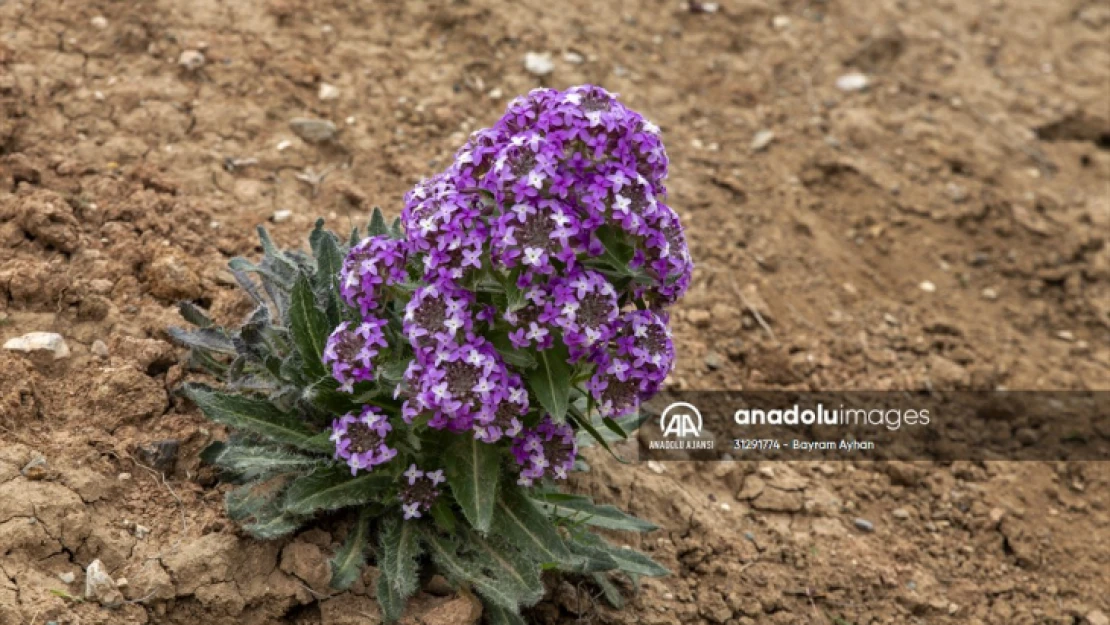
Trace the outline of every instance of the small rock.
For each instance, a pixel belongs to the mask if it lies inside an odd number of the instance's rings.
[[[206,61],[204,54],[197,50],[185,50],[180,55],[178,59],[178,65],[189,71],[196,71],[205,65]]]
[[[702,2],[699,0],[690,0],[689,5],[689,9],[691,13],[696,13],[715,14],[719,9],[719,4],[715,2]]]
[[[50,474],[47,461],[45,457],[38,455],[31,459],[21,470],[21,474],[29,480],[34,481],[38,481],[46,479]]]
[[[1086,615],[1086,620],[1089,625],[1110,625],[1110,618],[1108,618],[1106,614],[1099,610],[1093,610]]]
[[[64,339],[60,334],[49,332],[31,332],[20,337],[10,339],[4,343],[3,348],[28,353],[38,352],[51,353],[54,360],[67,358],[70,354],[69,348]]]
[[[1026,446],[1030,446],[1036,443],[1039,438],[1035,430],[1027,427],[1017,429],[1015,436],[1019,443]]]
[[[306,142],[315,144],[324,143],[333,139],[337,132],[337,128],[335,124],[330,121],[326,120],[307,118],[294,118],[289,123],[290,129],[299,137]]]
[[[133,532],[136,537],[141,540],[145,538],[150,535],[151,529],[147,527],[140,524],[135,524],[133,528]]]
[[[337,100],[340,95],[340,91],[336,86],[326,83],[321,83],[318,92],[318,99],[322,101],[328,101]]]
[[[271,217],[271,221],[276,224],[281,223],[288,221],[292,218],[293,214],[292,210],[285,209],[275,211]]]
[[[647,466],[652,472],[657,474],[661,474],[665,472],[665,468],[662,464],[657,461],[652,460],[647,462]]]
[[[1065,330],[1058,331],[1055,335],[1061,340],[1067,342],[1075,342],[1075,337],[1073,333],[1069,331]]]
[[[910,512],[903,508],[897,508],[891,513],[894,518],[900,520],[907,520],[910,516]]]
[[[923,281],[918,285],[919,289],[927,293],[931,293],[936,292],[937,288],[933,282],[927,280]]]
[[[425,585],[424,590],[430,594],[442,597],[454,594],[454,589],[444,576],[436,574],[432,576]]]
[[[716,351],[710,351],[705,358],[705,364],[708,369],[712,371],[715,371],[721,368],[722,364],[722,357]]]
[[[949,183],[946,187],[946,192],[952,202],[958,204],[967,200],[968,196],[967,190],[963,187],[955,183]]]
[[[585,59],[582,54],[572,51],[566,51],[563,56],[563,60],[569,64],[578,65],[583,63]]]
[[[986,287],[980,292],[983,298],[989,301],[994,301],[998,299],[998,293],[995,289],[990,287]]]
[[[838,77],[835,84],[838,89],[845,92],[855,92],[864,90],[868,88],[870,84],[870,79],[867,75],[857,72],[853,72]]]
[[[731,510],[731,506],[727,503],[721,503],[719,508],[723,511],[727,512]]]
[[[962,387],[967,386],[970,382],[970,375],[966,368],[951,360],[942,356],[933,353],[929,358],[928,363],[930,375],[934,381],[940,386],[945,388]]]
[[[495,88],[490,90],[488,94],[487,94],[490,99],[495,100],[500,100],[503,96],[503,90],[499,88]]]
[[[136,455],[139,461],[149,466],[158,472],[165,474],[171,474],[175,467],[180,444],[177,439],[167,439],[140,446],[136,451]]]
[[[65,572],[58,575],[59,580],[68,585],[74,582],[76,578],[75,574],[72,572]]]
[[[119,588],[124,588],[129,585],[129,581],[126,577],[122,577],[115,580],[116,586]]]
[[[90,350],[96,357],[107,360],[110,356],[108,346],[101,340],[97,339],[91,344]]]
[[[128,481],[132,479],[132,474],[128,472],[123,472],[117,475],[117,479],[120,481]]]
[[[101,16],[94,16],[90,22],[92,26],[100,30],[102,30],[108,27],[108,21],[105,17]]]
[[[481,619],[483,612],[482,602],[472,594],[458,596],[419,615],[417,620],[424,625],[476,625]]]
[[[750,146],[751,152],[759,152],[764,150],[775,140],[775,133],[768,129],[762,129],[755,134]]]
[[[687,312],[687,320],[694,325],[698,327],[708,327],[712,316],[708,310],[700,309],[694,309]]]
[[[524,61],[525,69],[533,75],[542,77],[551,74],[554,69],[554,65],[552,57],[549,53],[528,52],[525,55]]]
[[[1006,515],[1006,511],[1001,508],[993,508],[988,512],[988,517],[992,525],[995,526],[999,524]]]
[[[788,29],[791,25],[791,20],[788,16],[782,15],[776,15],[772,21],[772,25],[774,29],[780,31]]]
[[[874,524],[866,519],[860,518],[856,518],[853,522],[854,526],[861,531],[870,533],[874,531]]]
[[[86,570],[86,577],[85,598],[95,600],[105,607],[116,607],[123,603],[123,597],[118,589],[115,581],[107,574],[101,561],[97,559],[90,563]]]

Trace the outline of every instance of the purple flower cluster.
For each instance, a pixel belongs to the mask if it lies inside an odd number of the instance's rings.
[[[348,305],[359,310],[363,316],[379,307],[383,298],[382,287],[402,282],[405,278],[406,248],[404,242],[383,236],[373,236],[365,239],[351,249],[345,259],[340,274],[340,293]]]
[[[564,90],[538,89],[513,100],[495,126],[474,132],[446,170],[418,183],[404,198],[402,238],[371,236],[352,248],[339,274],[343,299],[363,316],[361,321],[342,323],[328,340],[323,359],[343,390],[350,392],[357,382],[374,380],[389,357],[408,365],[393,395],[401,402],[401,428],[427,427],[468,435],[490,444],[507,441],[520,468],[520,483],[529,485],[544,477],[564,478],[575,462],[575,429],[544,414],[507,348],[532,352],[562,348],[603,416],[619,416],[634,410],[658,390],[674,365],[675,353],[665,310],[689,288],[693,263],[677,213],[665,203],[668,162],[658,128],[599,87],[585,85]],[[357,419],[349,414],[336,422],[337,454],[349,460],[353,470],[373,467],[397,453],[384,443],[392,424],[373,410]],[[403,499],[406,519],[427,511],[443,473],[424,473],[412,465]],[[402,345],[388,344],[398,325]]]
[[[546,416],[536,427],[528,429],[514,438],[512,442],[512,452],[516,461],[521,467],[518,483],[523,486],[530,486],[537,480],[548,474],[558,479],[565,479],[574,466],[577,450],[577,446],[574,431],[567,423],[557,424]]]
[[[349,413],[335,420],[332,425],[332,433],[330,438],[335,444],[335,457],[345,460],[354,476],[359,470],[370,469],[377,465],[386,463],[397,455],[397,450],[387,445],[386,438],[393,429],[386,416],[371,406],[365,406],[359,416]]]
[[[388,345],[382,329],[387,324],[385,320],[366,316],[363,322],[356,326],[350,322],[342,322],[332,333],[327,340],[323,355],[323,360],[333,376],[340,384],[340,389],[346,392],[353,392],[354,383],[365,381],[372,381],[375,376],[375,360]]]
[[[403,519],[419,518],[429,511],[440,494],[438,486],[446,480],[442,469],[431,471],[422,471],[414,462],[403,474],[404,481],[398,495],[402,505]]]

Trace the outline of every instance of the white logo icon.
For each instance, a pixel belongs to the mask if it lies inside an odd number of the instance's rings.
[[[660,416],[660,428],[664,437],[676,436],[683,438],[689,436],[698,437],[704,424],[699,410],[690,403],[682,402],[676,402],[667,407]]]

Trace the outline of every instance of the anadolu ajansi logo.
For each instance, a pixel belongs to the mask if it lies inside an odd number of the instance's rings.
[[[676,402],[669,405],[660,415],[660,429],[664,437],[676,436],[682,439],[688,436],[699,437],[703,426],[703,420],[700,411],[692,404],[685,402]]]

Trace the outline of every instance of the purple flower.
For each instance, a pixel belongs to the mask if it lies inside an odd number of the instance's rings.
[[[444,482],[445,478],[442,470],[428,471],[421,471],[414,462],[403,474],[406,479],[401,488],[398,495],[401,502],[404,519],[420,518],[425,513],[429,511],[440,494],[438,485]]]
[[[397,455],[397,450],[387,446],[386,438],[392,428],[385,415],[372,406],[365,406],[359,416],[349,413],[335,420],[332,425],[332,433],[330,438],[335,444],[335,457],[345,459],[353,476],[360,470],[368,470],[376,466],[387,462]]]
[[[658,204],[659,213],[656,220],[650,224],[652,231],[647,240],[645,256],[646,270],[657,282],[648,290],[658,305],[666,306],[672,304],[684,295],[689,286],[692,276],[693,264],[682,227],[677,214],[669,207],[663,204]]]
[[[596,366],[596,370],[590,380],[586,382],[586,387],[602,416],[617,417],[629,414],[637,410],[643,394],[641,388],[642,380],[634,375],[634,369],[629,358],[611,355],[606,352],[595,353],[592,359]]]
[[[651,310],[633,310],[623,314],[618,323],[618,330],[615,340],[618,356],[629,361],[632,371],[631,377],[639,380],[641,388],[641,399],[646,400],[657,391],[669,373],[673,370],[676,356],[671,332],[665,316]]]
[[[453,341],[470,333],[473,328],[473,321],[470,315],[470,305],[473,300],[473,295],[456,287],[446,281],[442,281],[418,288],[406,306],[403,323],[403,331],[414,349],[427,348],[440,342]]]
[[[427,361],[421,364],[416,383],[417,391],[402,410],[407,421],[424,412],[431,413],[429,427],[459,432],[469,430],[483,411],[483,407],[495,403],[507,387],[508,370],[491,343],[483,337],[469,335],[460,343],[442,343],[420,356]]]
[[[523,428],[522,419],[527,413],[529,408],[528,394],[519,376],[511,374],[506,376],[505,384],[496,395],[493,401],[486,404],[476,419],[474,430],[476,439],[489,443],[495,443],[503,437],[514,437],[519,435]]]
[[[601,273],[586,269],[579,269],[553,280],[552,286],[555,314],[555,323],[562,328],[564,341],[571,350],[571,357],[576,360],[596,346],[604,343],[612,338],[614,331],[613,324],[619,313],[617,294],[612,284]]]
[[[515,349],[523,349],[534,347],[539,350],[549,349],[554,343],[553,331],[557,329],[554,322],[556,316],[550,291],[542,285],[523,286],[524,305],[516,310],[506,310],[502,317],[510,324],[509,339]]]
[[[514,204],[495,219],[492,235],[491,254],[494,263],[505,268],[523,267],[528,271],[549,275],[556,272],[557,267],[552,261],[558,261],[558,267],[569,267],[573,265],[580,250],[575,248],[574,243],[579,233],[579,222],[572,207],[557,200],[544,199],[537,201]]]
[[[565,479],[574,466],[577,453],[577,445],[573,429],[567,423],[557,424],[546,414],[537,426],[526,430],[514,438],[512,444],[512,453],[517,463],[521,468],[518,483],[523,486],[532,486],[534,482],[548,474],[557,479]]]
[[[445,281],[458,282],[470,271],[482,268],[489,238],[489,229],[486,218],[487,209],[478,190],[459,190],[455,180],[443,173],[434,178],[421,183],[406,196],[406,205],[402,212],[401,220],[406,232],[406,243],[409,253],[423,256],[423,275],[426,282]]]
[[[351,307],[358,308],[363,315],[367,315],[380,305],[382,297],[381,288],[388,285],[399,283],[406,279],[405,269],[406,259],[405,242],[383,236],[375,236],[364,239],[350,250],[344,261],[340,274],[340,291],[343,298]]]
[[[332,333],[327,340],[323,354],[323,362],[330,370],[332,375],[340,384],[340,389],[348,393],[353,392],[354,383],[365,381],[372,381],[375,377],[375,360],[382,350],[389,347],[382,330],[387,321],[368,316],[364,321],[356,326],[350,322],[342,322]]]

